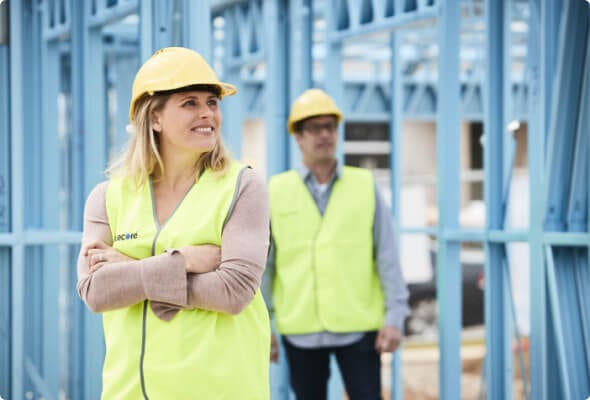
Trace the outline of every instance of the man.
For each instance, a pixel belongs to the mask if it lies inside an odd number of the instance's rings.
[[[330,354],[335,354],[349,398],[353,400],[381,398],[380,353],[395,351],[400,344],[404,319],[408,313],[407,299],[408,293],[400,268],[391,216],[369,170],[338,165],[335,155],[338,138],[338,127],[343,115],[332,99],[320,89],[311,89],[303,93],[293,104],[288,123],[289,132],[294,135],[302,154],[303,167],[273,176],[270,181],[271,219],[272,242],[263,287],[269,306],[274,314],[278,331],[282,336],[290,371],[290,384],[298,400],[326,400]],[[273,335],[271,359],[278,360],[278,345]]]

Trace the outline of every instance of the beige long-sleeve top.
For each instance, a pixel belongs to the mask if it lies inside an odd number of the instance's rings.
[[[260,284],[265,265],[269,241],[269,209],[268,194],[265,183],[253,169],[246,169],[242,174],[238,191],[222,234],[221,253],[221,263],[215,271],[199,274],[186,272],[186,264],[193,262],[190,249],[186,248],[166,252],[162,254],[144,259],[106,264],[95,272],[90,273],[88,259],[81,251],[78,258],[78,281],[77,288],[80,296],[93,312],[102,312],[125,307],[150,299],[152,309],[160,319],[169,320],[181,309],[197,308],[235,314],[244,309],[253,298]],[[89,195],[85,206],[82,245],[98,239],[112,247],[112,236],[106,210],[106,195],[108,181],[96,186]]]

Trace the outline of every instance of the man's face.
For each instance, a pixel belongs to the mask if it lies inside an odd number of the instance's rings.
[[[337,117],[330,115],[324,115],[310,118],[304,121],[301,126],[301,131],[296,134],[295,137],[301,150],[304,160],[313,163],[313,162],[333,160],[335,156],[335,153],[338,140],[338,126]]]

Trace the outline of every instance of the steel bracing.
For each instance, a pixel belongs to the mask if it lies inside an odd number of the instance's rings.
[[[267,176],[300,164],[298,149],[285,127],[290,101],[313,85],[327,89],[343,108],[347,121],[387,123],[392,212],[400,235],[431,235],[437,243],[436,280],[438,287],[439,398],[447,400],[461,398],[461,246],[466,242],[481,244],[485,255],[485,367],[481,385],[487,399],[511,399],[515,390],[512,377],[521,365],[513,362],[513,338],[518,332],[510,274],[518,267],[530,270],[530,376],[524,376],[524,390],[529,399],[580,399],[590,396],[590,313],[589,230],[590,184],[590,3],[583,0],[176,0],[0,0],[0,394],[1,398],[98,399],[104,347],[100,316],[89,313],[76,294],[76,266],[85,197],[103,175],[107,161],[126,141],[127,110],[132,80],[138,65],[161,46],[180,45],[194,48],[211,60],[223,79],[236,84],[241,94],[223,101],[224,140],[239,159],[244,147],[244,121],[258,120],[264,124],[264,160]],[[408,205],[401,205],[404,122],[427,121],[436,126],[436,225],[403,226],[400,215]],[[482,123],[484,226],[468,229],[460,224],[462,172],[460,130],[463,123]],[[513,120],[527,125],[528,226],[514,228],[507,222],[515,171],[516,141],[509,127]],[[272,399],[290,399],[285,361],[271,368]],[[392,358],[391,398],[402,399],[401,351]],[[511,265],[511,245],[526,243],[530,265]],[[338,372],[331,375],[330,399],[342,398],[344,389]],[[343,160],[346,146],[340,146],[339,158]]]

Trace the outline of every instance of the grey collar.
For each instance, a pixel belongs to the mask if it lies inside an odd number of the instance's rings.
[[[313,176],[310,170],[306,166],[302,164],[301,166],[296,169],[297,172],[301,179],[305,182],[306,182],[310,179],[317,181],[315,177],[316,176]],[[335,172],[332,177],[328,180],[328,182],[332,182],[333,180],[338,179],[342,177],[342,172],[343,168],[341,164],[339,163],[338,162],[336,167]]]

